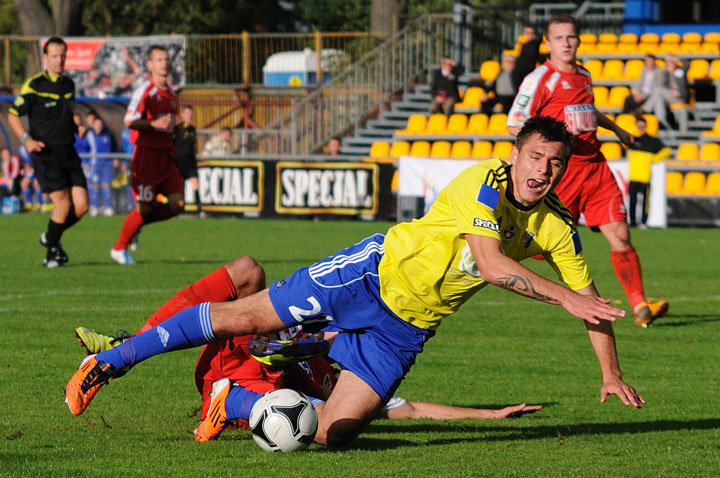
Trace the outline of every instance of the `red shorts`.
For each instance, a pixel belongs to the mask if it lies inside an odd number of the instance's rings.
[[[184,181],[176,165],[173,151],[136,146],[133,153],[132,164],[132,173],[131,184],[133,193],[137,202],[144,203],[153,203],[156,195],[161,194],[168,196],[174,194],[184,194]]]
[[[598,153],[600,161],[576,161],[571,157],[567,171],[555,190],[561,200],[571,212],[576,224],[582,212],[585,217],[585,222],[588,227],[603,225],[611,222],[620,221],[626,222],[627,215],[621,191],[602,153]]]

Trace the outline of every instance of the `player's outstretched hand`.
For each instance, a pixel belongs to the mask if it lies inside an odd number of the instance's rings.
[[[629,146],[633,144],[635,137],[627,131],[619,127],[616,133],[617,136],[620,140],[625,146]]]
[[[631,405],[636,408],[640,408],[645,402],[641,395],[630,385],[619,379],[612,382],[605,383],[601,389],[600,403],[605,403],[608,395],[617,395],[620,400],[627,406]]]
[[[625,311],[610,305],[610,300],[605,298],[579,294],[573,294],[569,300],[565,301],[562,305],[569,313],[591,324],[599,324],[601,319],[612,322],[625,316]]]
[[[518,418],[526,414],[532,414],[544,407],[541,405],[527,405],[525,402],[520,404],[506,407],[495,411],[495,418],[501,419],[504,418]]]

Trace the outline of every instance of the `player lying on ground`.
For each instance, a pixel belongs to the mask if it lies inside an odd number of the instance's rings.
[[[572,137],[561,122],[543,116],[526,121],[511,152],[510,165],[497,158],[481,162],[464,171],[441,192],[427,214],[419,220],[393,226],[386,235],[376,234],[307,268],[303,268],[258,293],[229,302],[201,304],[182,311],[161,324],[83,362],[66,386],[66,402],[74,415],[83,413],[101,387],[127,368],[157,354],[206,344],[218,339],[250,334],[267,334],[301,324],[305,327],[323,323],[338,331],[330,355],[342,368],[336,385],[319,414],[316,442],[340,447],[356,437],[389,400],[444,317],[451,315],[472,295],[488,283],[545,303],[557,305],[584,321],[602,373],[601,402],[614,393],[625,403],[639,408],[645,400],[622,379],[611,322],[625,313],[598,295],[583,255],[579,236],[569,213],[553,192],[566,167],[572,151]],[[542,253],[569,288],[548,280],[522,266],[518,261]],[[258,399],[246,394],[249,402]]]
[[[201,420],[207,424],[200,426],[201,433],[196,434],[196,441],[208,441],[216,438],[225,426],[246,428],[250,409],[226,399],[226,407],[231,413],[223,410],[224,418],[220,427],[209,427],[208,414],[212,401],[220,392],[229,393],[228,387],[239,387],[261,394],[277,388],[293,388],[315,398],[317,408],[322,407],[321,401],[328,397],[337,380],[337,371],[325,356],[312,357],[326,353],[329,344],[299,330],[280,332],[280,340],[253,337],[248,335],[214,342],[202,348],[195,371],[195,381],[202,398]],[[230,301],[253,294],[265,288],[265,274],[261,266],[250,257],[242,257],[229,263],[180,291],[149,318],[138,333],[157,325],[181,310],[209,300]],[[427,402],[409,402],[399,397],[393,397],[381,411],[380,416],[392,419],[417,418],[449,419],[470,418],[482,419],[516,417],[542,409],[541,405],[529,406],[524,403],[496,410],[459,407]],[[100,334],[83,327],[78,327],[75,333],[88,354],[98,353],[121,343],[130,335],[120,334],[116,337]],[[215,387],[218,392],[211,398],[211,392],[215,383],[221,383],[223,387]],[[256,353],[256,360],[249,352],[249,344]],[[325,336],[330,340],[336,333],[330,333]],[[237,416],[231,414],[237,409]]]

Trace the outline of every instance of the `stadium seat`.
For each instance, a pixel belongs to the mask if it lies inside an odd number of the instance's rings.
[[[660,39],[658,35],[654,33],[643,33],[640,38],[638,45],[638,53],[646,53],[655,54],[657,53],[659,41]]]
[[[616,59],[609,59],[604,62],[602,71],[601,78],[607,80],[622,80],[624,76],[623,69],[624,71],[624,64],[622,60]]]
[[[619,108],[623,108],[626,97],[630,94],[630,89],[626,86],[613,86],[609,92],[607,103],[607,107]]]
[[[467,123],[468,119],[467,115],[463,114],[455,113],[457,114],[452,114],[448,120],[446,131],[447,134],[464,134],[467,128]]]
[[[710,68],[710,64],[708,60],[704,59],[691,59],[690,62],[689,67],[687,71],[687,77],[688,81],[693,82],[697,80],[702,80],[707,79],[709,74]]]
[[[679,34],[674,32],[667,32],[662,35],[660,43],[658,47],[658,53],[668,53],[675,54],[680,51],[680,44],[681,38]]]
[[[500,63],[494,60],[487,60],[482,63],[480,69],[480,77],[481,81],[490,82],[494,82],[500,72],[501,68]]]
[[[467,127],[466,134],[486,134],[488,123],[488,115],[481,113],[475,113],[470,116]]]
[[[577,51],[577,54],[590,54],[595,53],[595,49],[597,42],[597,36],[592,33],[580,33],[580,44]]]
[[[720,160],[720,144],[716,143],[704,143],[700,149],[699,156],[700,161],[716,161]]]
[[[704,172],[693,171],[685,174],[682,193],[689,195],[704,194],[705,190],[705,182],[706,180]]]
[[[472,146],[470,142],[462,140],[464,141],[455,141],[452,145],[450,157],[455,158],[468,158],[471,156]]]
[[[681,53],[701,53],[702,36],[696,32],[688,32],[683,34],[680,49]]]
[[[595,133],[599,136],[614,136],[613,132],[605,128],[598,126],[597,133]],[[612,120],[614,120],[614,115],[610,114],[605,114],[606,117]]]
[[[449,141],[440,140],[442,141],[436,141],[432,144],[430,153],[430,157],[437,158],[450,158],[451,145]]]
[[[712,172],[708,174],[706,181],[706,185],[704,193],[708,195],[713,195],[717,196],[720,195],[720,172]]]
[[[595,52],[599,54],[608,54],[615,53],[617,48],[618,38],[616,34],[607,32],[606,33],[602,33],[598,36],[598,40],[595,48]]]
[[[647,127],[646,130],[647,134],[651,136],[657,136],[659,129],[659,122],[657,118],[652,114],[646,113],[641,116],[645,119]],[[639,134],[639,131],[636,132]]]
[[[676,159],[680,161],[694,161],[698,159],[699,155],[699,146],[695,143],[682,143],[678,145],[676,156]]]
[[[409,117],[405,130],[396,130],[396,134],[420,134],[424,133],[426,128],[427,120],[426,116],[422,114],[414,114]]]
[[[710,80],[720,80],[720,59],[716,59],[711,60],[709,75]]]
[[[596,59],[592,59],[583,63],[583,65],[590,73],[593,78],[601,78],[603,64],[601,60]]]
[[[412,143],[410,151],[410,156],[417,157],[429,157],[431,148],[429,141],[416,141]]]
[[[472,108],[479,109],[481,104],[481,100],[485,92],[483,88],[479,87],[469,87],[465,92],[461,101],[455,104],[455,108]]]
[[[638,38],[636,34],[630,33],[622,33],[618,39],[618,43],[616,51],[619,54],[636,53],[637,49]]]
[[[683,186],[683,173],[676,171],[670,171],[666,173],[666,194],[681,194]]]
[[[636,120],[634,114],[623,113],[625,114],[618,114],[614,122],[619,126],[633,135],[637,135],[638,133],[635,126]]]
[[[409,155],[410,151],[410,143],[406,141],[399,141],[392,144],[389,155],[392,158],[396,158]]]
[[[716,32],[709,32],[704,35],[703,42],[701,47],[702,53],[720,53],[720,33]]]
[[[599,86],[593,86],[593,93],[596,107],[601,108],[607,106],[607,103],[609,91],[607,87]]]
[[[615,142],[602,142],[600,150],[608,161],[618,160],[624,158],[622,148],[619,143]]]
[[[496,113],[492,114],[489,120],[486,134],[503,135],[508,135],[509,133],[507,126],[507,115],[503,113]]]
[[[623,75],[623,78],[628,81],[637,81],[641,78],[641,73],[644,67],[644,63],[643,60],[637,59],[631,59],[626,62]]]
[[[390,147],[389,143],[385,142],[376,142],[372,144],[370,151],[370,158],[382,158],[389,157],[390,153]]]
[[[475,143],[472,148],[471,155],[472,158],[488,158],[492,156],[492,152],[493,146],[491,142],[483,140]]]
[[[425,134],[445,134],[446,130],[447,122],[447,117],[443,114],[432,114],[428,120],[426,129]]]
[[[504,159],[509,159],[511,150],[513,146],[513,143],[509,141],[497,141],[493,147],[492,156]]]
[[[717,116],[713,127],[711,130],[707,131],[703,131],[702,134],[704,136],[720,136],[720,116]]]

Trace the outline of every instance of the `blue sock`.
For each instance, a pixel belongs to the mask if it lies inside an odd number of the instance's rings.
[[[254,405],[263,395],[263,394],[248,390],[243,387],[238,385],[239,386],[233,386],[226,399],[225,404],[227,419],[231,420],[240,419],[249,420],[251,410]]]
[[[119,370],[128,366],[132,366],[152,356],[167,352],[189,348],[209,343],[216,338],[210,322],[209,307],[210,303],[206,302],[187,309],[171,317],[157,326],[127,340],[120,345],[97,355],[97,360],[111,364]]]
[[[31,205],[32,203],[32,197],[30,188],[23,188],[22,190],[23,200],[26,205]]]

